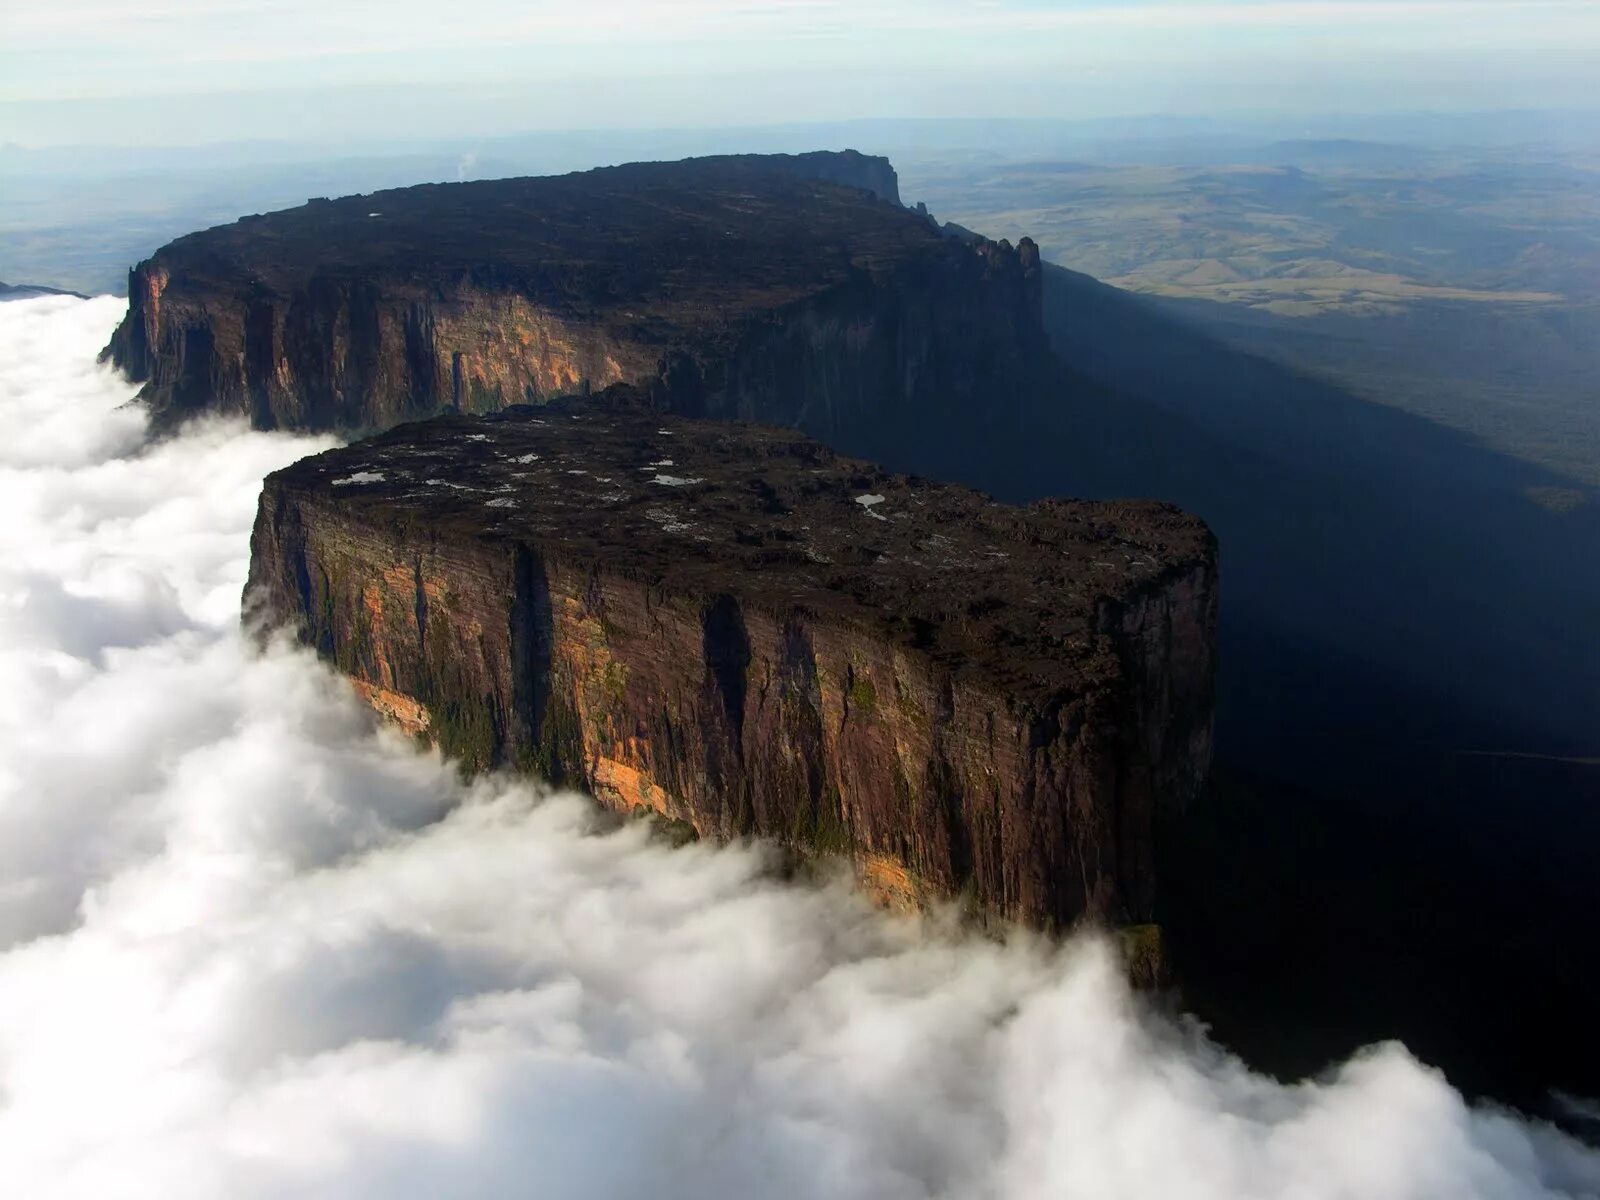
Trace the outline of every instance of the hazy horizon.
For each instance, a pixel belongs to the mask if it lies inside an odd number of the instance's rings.
[[[0,142],[32,146],[95,144],[167,146],[256,139],[416,139],[584,130],[700,129],[869,118],[1087,119],[1271,114],[1282,119],[1323,113],[1452,112],[1591,108],[1593,63],[1600,52],[1600,7],[1571,0],[1537,0],[1515,5],[1472,0],[1257,0],[1188,4],[1142,0],[1064,4],[1014,0],[962,5],[951,0],[787,1],[703,0],[668,5],[602,0],[576,12],[558,4],[465,0],[443,17],[429,4],[315,6],[303,0],[260,0],[247,4],[173,0],[135,12],[95,0],[66,0],[50,7],[0,13]]]

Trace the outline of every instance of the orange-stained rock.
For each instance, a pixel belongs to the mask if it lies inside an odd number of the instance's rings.
[[[392,721],[404,732],[412,736],[419,736],[427,731],[431,721],[430,715],[425,707],[414,698],[377,685],[363,679],[358,678],[351,680],[359,695],[379,714]]]
[[[1047,501],[1019,510],[963,489],[889,474],[791,433],[608,408],[615,395],[583,407],[531,409],[484,419],[441,417],[308,459],[267,478],[252,543],[251,598],[269,619],[286,624],[392,710],[425,715],[427,734],[473,769],[504,765],[584,787],[619,811],[653,810],[710,838],[764,835],[812,853],[849,856],[877,895],[899,907],[959,894],[981,913],[1055,927],[1087,915],[1115,922],[1149,920],[1156,890],[1151,840],[1158,809],[1182,807],[1210,765],[1215,601],[1215,543],[1200,521],[1163,504]]]
[[[130,274],[129,311],[105,353],[135,381],[159,426],[205,411],[245,416],[257,427],[371,431],[450,409],[474,414],[598,391],[620,382],[649,387],[664,409],[790,425],[876,455],[879,440],[903,438],[903,418],[993,422],[1009,411],[1045,349],[1038,249],[949,235],[898,202],[894,173],[886,160],[848,152],[712,158],[631,165],[563,176],[423,186],[309,204],[189,235],[166,245]]]

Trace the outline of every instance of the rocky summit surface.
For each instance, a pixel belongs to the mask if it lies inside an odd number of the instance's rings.
[[[620,388],[596,405],[514,409],[493,418],[440,417],[304,460],[267,478],[253,539],[249,598],[268,623],[285,623],[349,675],[377,708],[476,767],[505,764],[585,787],[616,809],[652,809],[711,838],[764,834],[806,850],[849,855],[882,893],[909,901],[963,895],[981,913],[1055,927],[1087,914],[1115,921],[1148,920],[1153,902],[1152,828],[1159,806],[1183,806],[1211,761],[1215,543],[1200,521],[1164,504],[1048,501],[1017,509],[963,489],[887,473],[788,431],[662,416],[621,402]]]
[[[106,349],[164,425],[202,411],[245,415],[257,427],[372,431],[448,409],[477,413],[599,390],[620,382],[649,386],[659,406],[699,415],[733,416],[795,426],[872,448],[867,435],[945,412],[970,412],[979,381],[988,404],[1003,402],[1043,338],[1038,249],[946,235],[928,217],[899,205],[895,173],[887,160],[850,152],[719,157],[613,167],[554,177],[426,185],[306,204],[189,235],[167,245],[130,272],[128,313]]]

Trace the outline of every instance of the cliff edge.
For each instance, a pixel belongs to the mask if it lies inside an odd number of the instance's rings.
[[[307,459],[267,478],[253,537],[249,600],[268,623],[285,624],[347,674],[378,709],[475,768],[507,765],[584,787],[615,809],[652,809],[710,838],[765,835],[810,852],[849,855],[878,890],[911,902],[962,895],[982,913],[1054,928],[1086,915],[1116,922],[1149,920],[1154,902],[1152,831],[1159,807],[1181,807],[1206,775],[1211,756],[1216,546],[1201,521],[1163,504],[1046,501],[1020,510],[964,489],[889,474],[789,432],[665,416],[601,404],[519,409],[487,419],[443,416]]]
[[[136,382],[160,426],[203,411],[245,415],[255,427],[370,431],[449,410],[480,414],[627,383],[646,386],[663,409],[792,425],[870,451],[908,423],[961,415],[967,426],[1006,418],[1034,352],[1045,346],[1037,247],[948,238],[926,218],[899,205],[896,176],[888,161],[850,151],[642,163],[553,177],[420,186],[307,204],[178,238],[131,271],[128,312],[104,354]],[[980,382],[990,411],[970,412]]]

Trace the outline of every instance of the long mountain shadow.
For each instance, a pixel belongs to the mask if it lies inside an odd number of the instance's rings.
[[[1534,503],[1533,489],[1581,486],[1423,419],[1364,400],[1275,363],[1236,351],[1127,293],[1053,267],[1046,275],[1046,320],[1056,351],[1079,371],[1122,396],[1105,402],[1115,411],[1071,414],[1140,449],[1070,463],[1060,474],[1094,492],[1149,491],[1192,508],[1213,523],[1225,550],[1230,667],[1224,667],[1223,737],[1259,764],[1279,763],[1300,779],[1331,733],[1342,732],[1370,746],[1428,746],[1438,753],[1516,750],[1576,756],[1595,753],[1600,739],[1600,640],[1592,636],[1600,605],[1600,503],[1559,514]],[[1371,787],[1371,771],[1324,746],[1325,772]],[[1308,694],[1295,662],[1310,654],[1324,683]],[[1383,690],[1356,694],[1328,685],[1346,674]],[[1388,694],[1411,698],[1405,708],[1379,703]],[[1262,691],[1273,677],[1293,687]]]
[[[1600,944],[1591,856],[1600,828],[1600,767],[1574,760],[1600,755],[1600,496],[1565,514],[1535,504],[1536,489],[1582,487],[1460,434],[1231,348],[1133,296],[1060,268],[1046,268],[1046,323],[1058,355],[1111,394],[1063,384],[1058,441],[1068,449],[1058,467],[1035,462],[1030,488],[1161,495],[1202,514],[1224,548],[1218,780],[1209,809],[1174,834],[1168,920],[1200,1005],[1227,1037],[1288,1071],[1315,1070],[1319,1058],[1365,1040],[1398,1036],[1464,1085],[1536,1104],[1549,1083],[1593,1094],[1600,1079],[1600,1040],[1591,1036],[1595,978],[1583,947]]]
[[[1232,348],[1141,299],[1062,268],[1045,268],[1045,319],[1056,354],[1017,425],[958,440],[910,429],[893,442],[849,447],[900,467],[954,478],[1018,502],[1049,494],[1162,497],[1201,514],[1220,536],[1223,586],[1216,787],[1197,811],[1168,831],[1165,920],[1189,1000],[1225,1039],[1260,1064],[1288,1073],[1313,1071],[1364,1043],[1397,1036],[1463,1087],[1538,1107],[1548,1086],[1600,1093],[1600,1042],[1590,1031],[1595,982],[1587,948],[1600,943],[1600,892],[1589,863],[1600,827],[1599,767],[1600,698],[1600,496],[1568,513],[1540,507],[1529,490],[1583,486],[1488,448],[1461,434]]]
[[[1179,866],[1201,864],[1173,914],[1225,1027],[1297,1069],[1314,1066],[1313,1044],[1399,1035],[1466,1085],[1536,1103],[1541,1081],[1593,1094],[1600,1082],[1600,1041],[1591,1032],[1597,980],[1587,948],[1600,943],[1599,892],[1590,863],[1600,815],[1600,504],[1591,490],[1423,420],[1224,346],[1137,298],[1059,268],[1046,277],[1047,322],[1057,351],[1084,371],[1139,401],[1153,451],[1136,464],[1109,460],[1091,489],[1155,488],[1210,519],[1224,548],[1219,794],[1185,837],[1218,839],[1207,847],[1180,845]],[[1571,512],[1551,512],[1529,498],[1547,488],[1577,489],[1589,502]],[[1271,1012],[1299,1014],[1304,1027],[1272,1036]],[[1179,457],[1187,439],[1197,438],[1191,464]]]

